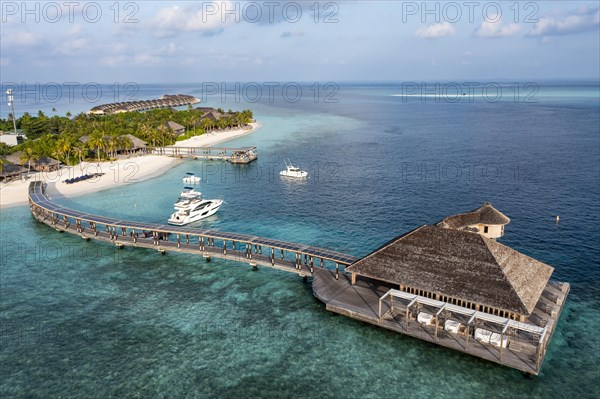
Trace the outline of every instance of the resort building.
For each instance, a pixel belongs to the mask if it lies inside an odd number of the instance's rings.
[[[33,171],[45,171],[45,172],[58,170],[60,167],[60,162],[54,158],[46,157],[39,157],[31,160],[30,164]],[[18,151],[3,158],[7,161],[7,163],[16,165],[27,166],[29,165],[29,161],[22,161],[22,152]],[[15,168],[10,169],[13,173],[17,173],[17,169]],[[24,171],[27,172],[27,168],[24,168]]]
[[[177,136],[179,136],[185,133],[185,127],[173,121],[168,121],[163,124],[166,127]]]
[[[342,278],[328,271],[315,271],[313,289],[314,295],[326,304],[328,310],[426,340],[534,374],[538,373],[571,285],[550,280],[554,268],[496,241],[504,235],[504,228],[511,220],[488,203],[475,210],[448,217],[433,225],[424,225],[392,240],[346,268],[347,275]]]
[[[176,94],[178,95],[164,95],[158,99],[121,102],[105,104],[94,107],[88,112],[89,114],[102,115],[126,112],[144,111],[152,109],[176,107],[196,104],[201,101],[192,96],[188,95]]]

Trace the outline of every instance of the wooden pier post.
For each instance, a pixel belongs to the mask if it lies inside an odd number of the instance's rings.
[[[324,268],[324,259],[322,258],[320,258],[320,267],[323,268]]]
[[[339,263],[336,262],[336,280],[339,280]]]
[[[180,239],[180,235],[181,234],[177,233],[177,248],[180,248],[181,246]]]
[[[314,273],[314,263],[313,258],[314,257],[310,256],[309,257],[310,270],[311,274]]]
[[[273,266],[275,265],[275,261],[274,248],[271,248],[271,262]]]
[[[227,256],[226,255],[227,253],[226,240],[223,240],[223,255]]]

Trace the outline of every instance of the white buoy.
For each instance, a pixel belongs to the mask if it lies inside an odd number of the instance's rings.
[[[560,216],[557,215],[556,218],[556,223],[559,223],[560,219]]]

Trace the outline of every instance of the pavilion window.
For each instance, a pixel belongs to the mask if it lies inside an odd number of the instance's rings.
[[[488,233],[488,228],[489,230],[488,226],[484,226],[484,233]]]

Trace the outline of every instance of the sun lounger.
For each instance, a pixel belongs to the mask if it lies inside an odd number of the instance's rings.
[[[462,325],[458,322],[453,320],[446,320],[445,324],[444,325],[444,330],[455,334],[458,334]]]
[[[417,321],[422,324],[427,325],[432,325],[434,321],[434,316],[428,313],[422,312],[420,312],[417,317]]]
[[[483,329],[479,328],[475,330],[475,339],[481,342],[490,344],[498,347],[502,346],[504,349],[508,344],[508,337],[502,338],[501,334],[496,333]]]

